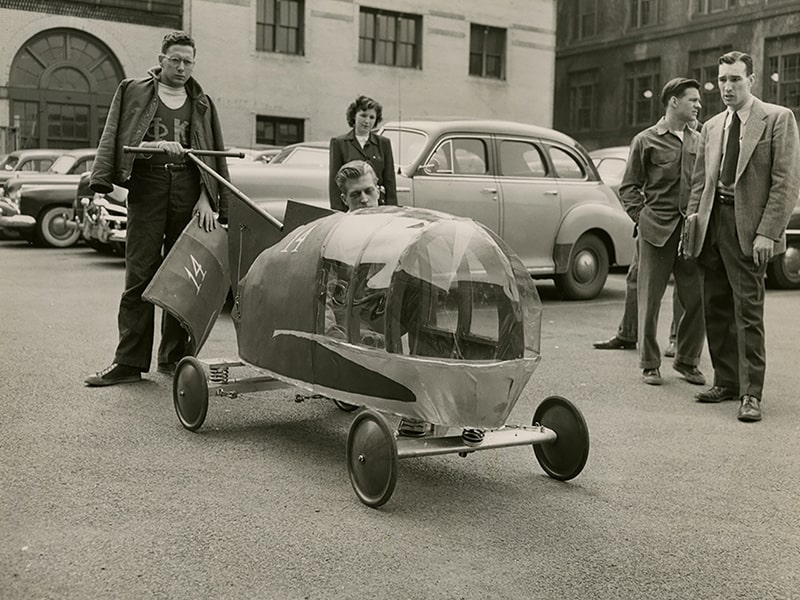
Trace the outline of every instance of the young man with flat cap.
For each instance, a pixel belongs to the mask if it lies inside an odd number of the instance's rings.
[[[726,109],[705,122],[698,150],[688,214],[697,214],[697,243],[683,251],[687,257],[696,258],[704,274],[705,318],[709,351],[714,371],[713,387],[694,396],[700,402],[715,403],[739,399],[738,420],[748,422],[760,421],[762,417],[761,403],[766,367],[763,309],[765,296],[764,277],[769,260],[786,249],[785,230],[800,192],[800,143],[796,119],[789,108],[763,102],[750,93],[755,77],[752,57],[739,51],[730,51],[719,58],[718,85]]]
[[[678,252],[684,218],[689,199],[691,178],[699,135],[691,125],[696,120],[701,107],[699,83],[692,79],[674,78],[664,86],[661,97],[666,113],[656,124],[641,132],[634,138],[622,183],[618,189],[627,212],[638,226],[639,235],[638,302],[638,339],[640,362],[644,383],[660,386],[663,382],[660,370],[661,354],[657,340],[658,318],[661,302],[671,274],[674,277],[677,294],[684,311],[677,326],[677,345],[673,368],[692,384],[703,385],[706,377],[697,369],[704,341],[703,302],[701,281],[696,263],[682,259]]]

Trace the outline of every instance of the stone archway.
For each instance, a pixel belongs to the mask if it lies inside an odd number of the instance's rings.
[[[23,44],[13,60],[9,79],[10,123],[20,126],[20,148],[65,148],[92,147],[97,145],[115,89],[125,75],[118,60],[105,44],[95,37],[79,30],[58,27],[40,32]]]

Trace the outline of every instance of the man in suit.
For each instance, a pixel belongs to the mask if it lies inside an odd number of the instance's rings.
[[[743,52],[733,51],[720,56],[718,84],[726,110],[707,121],[704,126],[693,175],[689,214],[697,213],[696,244],[683,250],[685,256],[698,259],[704,275],[705,318],[709,351],[714,369],[714,383],[710,389],[695,396],[700,403],[739,399],[738,420],[759,421],[762,417],[761,403],[766,364],[763,313],[765,271],[770,260],[786,249],[785,230],[800,190],[800,145],[796,120],[789,109],[761,101],[750,93],[755,77],[752,58]]]
[[[678,77],[667,82],[660,96],[666,113],[657,123],[638,134],[633,141],[619,193],[627,212],[638,226],[639,236],[638,288],[637,292],[639,352],[644,383],[657,386],[663,383],[660,371],[661,355],[657,340],[658,319],[661,303],[670,275],[674,276],[677,293],[684,310],[678,324],[676,354],[672,367],[692,384],[705,385],[705,378],[697,367],[703,344],[703,303],[699,272],[694,262],[683,260],[678,254],[683,218],[689,198],[691,178],[699,135],[690,125],[697,117],[701,105],[699,83],[695,80]]]

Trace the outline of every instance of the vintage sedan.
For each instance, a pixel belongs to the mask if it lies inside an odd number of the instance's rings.
[[[66,151],[62,149],[24,149],[11,152],[0,163],[0,187],[9,178],[20,172],[43,172],[48,170],[56,159]]]
[[[52,247],[67,247],[75,244],[79,240],[80,233],[70,226],[72,215],[72,205],[81,175],[92,168],[96,152],[93,147],[62,152],[46,173],[25,173],[9,179],[5,183],[6,198],[19,209],[19,214],[11,218],[0,218],[0,226],[17,229],[22,237],[30,241]]]
[[[634,246],[632,222],[609,187],[603,183],[586,151],[572,138],[551,129],[507,121],[483,120],[422,119],[387,123],[380,132],[392,141],[398,171],[397,182],[398,203],[438,210],[475,219],[499,234],[520,257],[532,276],[553,278],[561,295],[568,299],[582,300],[594,298],[603,288],[611,264],[623,266],[631,262]]]

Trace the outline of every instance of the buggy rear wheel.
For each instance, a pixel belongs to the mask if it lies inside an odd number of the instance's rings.
[[[555,441],[536,444],[533,447],[536,458],[543,470],[552,478],[563,481],[576,477],[585,466],[589,451],[589,437],[588,428],[582,414],[572,402],[560,396],[549,396],[537,407],[533,419],[533,426],[540,425],[554,431],[558,437]]]
[[[190,431],[195,431],[201,427],[207,415],[209,396],[207,378],[202,363],[194,357],[189,356],[182,359],[177,365],[173,381],[173,397],[176,413],[181,424]]]

